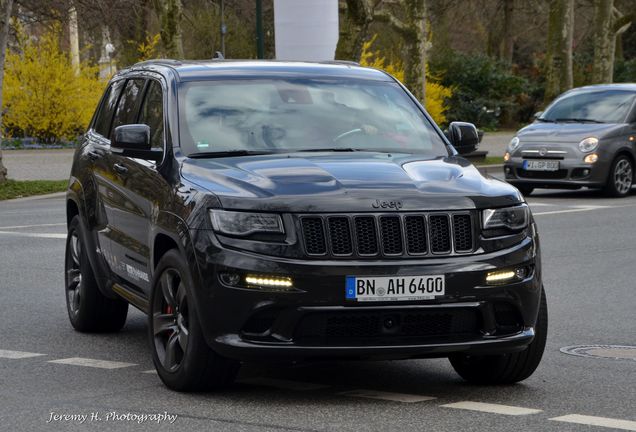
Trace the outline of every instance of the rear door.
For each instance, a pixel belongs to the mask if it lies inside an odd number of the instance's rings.
[[[111,213],[111,203],[113,194],[109,179],[110,175],[109,157],[110,149],[110,132],[114,113],[125,82],[123,79],[112,83],[106,91],[92,125],[86,135],[87,143],[82,152],[89,162],[92,180],[84,186],[85,194],[95,196],[96,205],[87,207],[87,216],[90,227],[97,242],[97,255],[102,257],[100,264],[105,268],[97,270],[101,276],[108,269],[112,270],[115,265],[111,251],[111,234],[112,222],[110,217]]]
[[[169,202],[171,188],[160,171],[161,163],[123,156],[112,152],[111,156],[116,172],[116,186],[122,195],[123,205],[118,209],[117,222],[117,236],[113,238],[113,248],[122,259],[122,265],[119,269],[119,275],[129,283],[140,289],[144,294],[149,295],[152,270],[150,261],[151,229],[154,219],[159,213],[159,204]],[[164,120],[164,94],[161,81],[148,78],[143,94],[138,101],[139,109],[138,115],[127,117],[126,122],[131,124],[136,123],[146,124],[150,127],[151,147],[165,153]]]

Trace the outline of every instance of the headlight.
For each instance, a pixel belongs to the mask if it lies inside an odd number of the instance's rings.
[[[579,150],[585,153],[586,153],[594,151],[598,146],[599,141],[597,138],[593,137],[589,137],[584,139],[578,144]]]
[[[482,218],[482,225],[483,229],[507,228],[511,230],[520,230],[528,226],[529,218],[529,210],[527,205],[523,204],[518,206],[496,209],[488,209],[483,211]]]
[[[515,136],[515,137],[512,138],[508,146],[509,152],[511,153],[519,146],[520,142],[519,138]]]
[[[258,232],[275,233],[284,233],[282,221],[280,216],[276,214],[240,212],[211,209],[209,212],[213,229],[217,232],[230,235],[243,236]]]

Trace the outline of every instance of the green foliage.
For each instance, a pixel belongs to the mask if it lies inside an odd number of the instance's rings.
[[[614,82],[636,82],[636,59],[632,59],[625,61],[618,61],[615,66],[614,77]]]
[[[56,28],[37,39],[28,38],[19,32],[18,44],[19,52],[7,52],[3,90],[3,125],[6,130],[5,136],[16,137],[22,136],[33,137],[45,142],[52,142],[62,139],[72,139],[84,131],[88,124],[105,85],[98,77],[98,68],[87,64],[81,64],[79,75],[75,73],[69,55],[61,50],[59,42],[60,31]]]
[[[19,198],[35,195],[39,195],[57,192],[65,192],[68,182],[67,180],[47,180],[25,181],[8,180],[4,182],[0,182],[0,200]]]
[[[525,78],[513,74],[508,66],[484,55],[478,54],[465,54],[453,51],[449,51],[431,58],[429,65],[431,75],[441,76],[441,84],[452,89],[452,95],[448,101],[448,108],[446,115],[449,121],[461,120],[475,123],[479,128],[490,129],[498,128],[503,113],[506,113],[508,118],[515,118],[518,113],[518,104],[528,97],[529,83]]]

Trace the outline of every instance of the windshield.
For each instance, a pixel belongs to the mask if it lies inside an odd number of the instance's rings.
[[[334,151],[372,151],[417,153],[429,158],[448,156],[449,152],[441,137],[408,96],[396,83],[361,80],[279,79],[238,80],[189,82],[182,85],[179,92],[180,134],[181,146],[188,155],[208,153],[255,153],[317,151],[322,149]]]
[[[574,93],[570,95],[566,95],[558,99],[550,106],[547,109],[539,119],[542,121],[571,121],[607,123],[623,123],[634,100],[636,94],[633,92],[618,90],[607,90],[582,93]]]

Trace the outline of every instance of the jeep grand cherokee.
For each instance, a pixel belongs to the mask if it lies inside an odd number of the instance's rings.
[[[473,124],[453,122],[445,135],[407,89],[385,72],[346,64],[218,61],[188,62],[162,60],[141,63],[116,74],[110,82],[74,158],[67,196],[68,234],[65,264],[66,303],[71,324],[79,331],[116,331],[124,327],[129,303],[148,314],[149,338],[158,375],[169,388],[182,391],[225,387],[233,380],[242,361],[313,361],[323,359],[392,359],[448,357],[456,371],[468,381],[494,384],[517,382],[531,375],[541,360],[547,334],[547,307],[542,285],[537,231],[527,204],[515,187],[480,174],[460,153],[472,151],[479,140]]]

